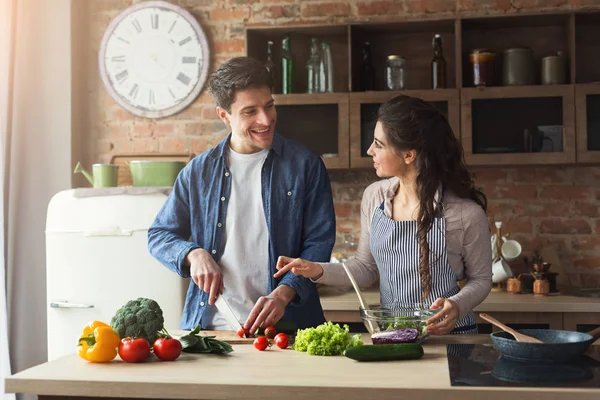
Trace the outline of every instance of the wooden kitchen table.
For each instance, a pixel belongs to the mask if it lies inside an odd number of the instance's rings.
[[[462,400],[469,399],[504,400],[508,398],[549,400],[556,399],[600,399],[600,389],[577,389],[451,386],[445,343],[490,343],[489,335],[454,335],[442,337],[430,337],[424,346],[425,354],[422,359],[403,361],[360,363],[341,356],[333,357],[312,356],[289,349],[285,350],[275,349],[259,352],[250,345],[234,345],[234,352],[225,356],[214,355],[184,354],[174,362],[155,361],[129,365],[117,359],[105,364],[92,364],[84,361],[74,354],[30,368],[6,379],[6,391],[10,393],[24,393],[38,395],[40,400],[92,398],[203,399],[237,399],[248,400],[317,399],[356,400],[377,399]],[[365,343],[370,340],[365,336]]]

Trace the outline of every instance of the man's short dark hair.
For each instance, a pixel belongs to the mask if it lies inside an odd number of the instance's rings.
[[[265,86],[271,88],[273,83],[271,75],[263,63],[255,59],[248,57],[237,57],[229,60],[221,64],[211,76],[209,84],[209,89],[217,105],[231,114],[231,106],[235,99],[236,92],[242,90],[253,87],[261,87]]]

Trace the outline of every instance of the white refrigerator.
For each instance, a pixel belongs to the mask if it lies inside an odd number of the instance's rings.
[[[59,192],[49,202],[46,225],[47,292],[48,310],[47,326],[48,334],[48,359],[51,360],[76,352],[77,340],[86,324],[94,319],[109,323],[116,311],[128,301],[140,297],[155,299],[162,309],[167,329],[178,329],[189,279],[182,278],[162,265],[149,254],[147,243],[147,230],[167,197],[168,188],[112,188],[108,189],[75,189]]]

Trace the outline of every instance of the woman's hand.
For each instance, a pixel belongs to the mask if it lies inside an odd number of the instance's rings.
[[[276,268],[279,271],[274,274],[275,279],[276,278],[283,276],[286,272],[291,270],[296,275],[300,275],[315,280],[319,278],[323,275],[323,269],[320,264],[304,260],[300,258],[292,258],[284,256],[279,256]]]
[[[432,309],[441,309],[440,311],[426,321],[427,325],[427,331],[433,335],[443,335],[448,334],[455,328],[459,315],[459,307],[457,303],[451,300],[444,298],[439,298],[429,307]]]

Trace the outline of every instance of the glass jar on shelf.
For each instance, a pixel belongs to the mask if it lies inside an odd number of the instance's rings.
[[[473,80],[473,86],[489,86],[493,85],[494,76],[493,65],[495,57],[495,53],[488,49],[475,49],[471,51],[469,58],[472,66]]]
[[[405,69],[406,59],[400,56],[396,55],[388,55],[386,63],[386,90],[404,90],[406,81],[406,73]]]

